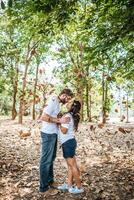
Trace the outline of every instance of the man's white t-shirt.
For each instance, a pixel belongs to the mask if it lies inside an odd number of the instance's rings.
[[[58,113],[59,115],[60,109],[60,104],[57,96],[52,96],[54,97],[50,97],[50,98],[46,104],[46,106],[44,108],[43,113],[50,115],[52,117],[57,117]],[[58,133],[58,125],[55,123],[53,123],[42,121],[42,125],[41,132],[43,132],[49,134]]]
[[[62,144],[69,140],[69,139],[73,139],[75,137],[74,132],[74,123],[72,115],[69,113],[68,113],[63,116],[65,117],[70,117],[70,122],[67,124],[61,124],[61,126],[68,129],[69,130],[65,133],[67,134],[63,134],[60,129],[60,126],[59,129],[58,136],[61,143]]]

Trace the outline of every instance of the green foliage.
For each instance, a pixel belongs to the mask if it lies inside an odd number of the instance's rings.
[[[4,9],[5,9],[5,5],[3,1],[1,0],[1,8]]]
[[[13,0],[8,0],[8,5],[11,9],[13,2]]]
[[[17,1],[9,0],[7,2],[1,1],[2,12],[0,22],[0,74],[8,77],[7,79],[1,81],[0,91],[2,95],[7,83],[11,87],[10,91],[13,91],[13,86],[17,73],[19,72],[17,103],[18,104],[21,93],[21,89],[24,73],[25,65],[29,60],[29,66],[27,79],[33,80],[33,76],[35,77],[37,64],[43,63],[48,57],[58,62],[58,67],[54,71],[55,76],[59,77],[61,81],[60,86],[57,86],[58,90],[64,86],[71,87],[74,91],[80,97],[83,102],[85,113],[89,100],[91,110],[96,114],[103,108],[105,111],[109,112],[113,105],[113,98],[111,98],[111,93],[115,85],[127,85],[127,89],[130,84],[126,84],[130,80],[132,86],[134,82],[134,67],[133,46],[132,39],[134,27],[133,26],[133,19],[134,13],[132,0],[117,0],[113,1],[109,0],[92,0],[88,1],[84,0],[42,0]],[[29,97],[29,91],[32,89],[29,82],[26,87],[26,92],[25,100],[28,101],[28,98],[32,100],[31,96]],[[129,90],[130,94],[134,87],[131,86]],[[8,97],[12,96],[9,92]]]

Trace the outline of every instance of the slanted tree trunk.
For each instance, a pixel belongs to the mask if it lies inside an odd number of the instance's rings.
[[[24,109],[25,111],[24,99],[25,95],[26,81],[28,68],[29,64],[29,60],[26,60],[25,71],[23,79],[22,88],[21,97],[20,95],[20,100],[19,115],[19,123],[23,124],[22,123],[23,121]]]
[[[34,87],[33,98],[33,106],[32,119],[35,120],[36,116],[35,111],[36,97],[36,90],[38,79],[39,63],[40,62],[37,62],[36,75]]]
[[[81,104],[81,111],[80,112],[81,116],[81,120],[82,122],[84,118],[84,114],[83,110],[84,106],[83,95],[83,91],[81,91],[81,88],[77,86],[75,87],[77,87],[77,91],[76,95],[78,98]]]
[[[24,102],[25,98],[24,100],[25,94],[26,83],[28,68],[33,55],[36,53],[35,50],[37,46],[38,42],[36,43],[30,48],[30,46],[31,38],[29,41],[27,53],[25,64],[25,70],[23,79],[22,88],[20,99],[19,115],[19,123],[20,123],[22,124],[24,112],[25,110],[25,106]]]
[[[75,87],[77,92],[77,95],[80,101],[81,105],[81,121],[83,121],[84,117],[84,107],[83,94],[83,90],[85,90],[85,84],[82,83],[82,79],[84,78],[83,75],[84,74],[82,68],[83,70],[83,62],[82,64],[83,58],[84,46],[82,44],[78,43],[78,46],[77,46],[79,50],[77,53],[76,57],[73,57],[73,52],[70,46],[69,44],[68,46],[68,42],[66,38],[65,40],[67,49],[68,49],[68,51],[70,58],[71,61],[73,66],[74,66],[74,74],[75,74],[77,78],[76,79]]]

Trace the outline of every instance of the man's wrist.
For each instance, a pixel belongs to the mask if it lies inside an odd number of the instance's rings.
[[[51,117],[49,120],[50,122],[55,123],[60,123],[60,119]]]

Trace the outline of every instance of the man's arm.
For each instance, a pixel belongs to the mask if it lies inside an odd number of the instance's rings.
[[[60,123],[65,124],[70,122],[70,117],[66,117],[58,118],[53,117],[45,113],[43,113],[40,119],[40,120],[45,121],[49,123],[55,123],[62,124]]]
[[[43,113],[43,114],[40,119],[40,120],[45,121],[51,123],[61,123],[59,118],[56,118],[49,115],[45,113]]]
[[[52,117],[51,115],[53,112],[55,108],[56,104],[56,102],[55,97],[53,97],[49,99],[45,106],[43,110],[43,112],[40,118],[41,121],[45,121],[51,123],[59,123],[59,119],[55,117]]]

